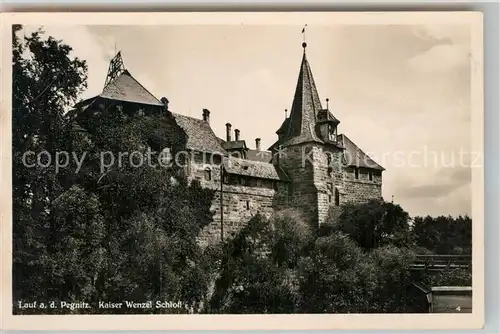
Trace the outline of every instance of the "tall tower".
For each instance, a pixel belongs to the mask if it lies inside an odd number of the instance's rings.
[[[285,120],[277,132],[279,139],[271,148],[274,152],[273,157],[273,163],[278,164],[286,171],[291,180],[289,192],[289,204],[301,210],[316,228],[326,220],[329,211],[339,204],[339,196],[343,178],[342,174],[343,148],[337,137],[337,127],[340,122],[336,119],[328,109],[323,109],[306,54],[307,43],[302,43],[303,55],[290,114]]]

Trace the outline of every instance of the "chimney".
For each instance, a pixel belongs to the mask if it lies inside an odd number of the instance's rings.
[[[168,107],[169,101],[166,97],[162,97],[161,100],[161,101],[164,105],[166,110],[168,110]]]
[[[256,138],[255,141],[256,145],[256,149],[260,151],[261,149],[260,144],[261,138]]]
[[[235,141],[238,141],[240,136],[240,130],[238,129],[236,129],[234,130],[235,134]]]
[[[226,141],[229,142],[231,141],[231,125],[230,123],[226,123]]]
[[[210,123],[210,111],[207,109],[203,109],[203,114],[202,112],[203,120],[204,121],[208,123]]]

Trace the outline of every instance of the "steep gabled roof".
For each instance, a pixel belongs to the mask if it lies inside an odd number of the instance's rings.
[[[232,157],[224,161],[224,168],[228,173],[233,174],[245,176],[249,176],[258,178],[276,180],[289,181],[285,174],[279,167],[267,162],[255,161],[244,159]]]
[[[338,135],[338,140],[342,143],[345,148],[344,154],[347,166],[352,166],[368,168],[384,171],[386,169],[378,164],[372,159],[355,144],[344,134]]]
[[[164,105],[143,86],[126,70],[105,86],[102,92],[99,96],[107,99],[151,105],[160,106]]]
[[[102,93],[96,96],[86,99],[75,104],[74,108],[84,111],[96,101],[101,98],[111,100],[129,102],[162,107],[165,105],[157,99],[126,70],[117,77],[108,83],[103,89]]]
[[[304,52],[293,101],[290,115],[286,131],[284,132],[286,140],[286,144],[296,144],[308,142],[316,142],[323,143],[316,131],[317,114],[322,108],[310,66],[307,60],[306,54],[304,48]]]
[[[172,115],[176,122],[187,135],[187,140],[186,144],[187,148],[195,151],[211,153],[226,153],[219,140],[207,122],[202,120],[174,113]]]
[[[241,149],[245,150],[247,149],[246,142],[243,140],[238,140],[236,141],[232,141],[226,142],[225,140],[222,144],[223,147],[227,150],[237,150]]]
[[[249,160],[265,162],[271,162],[272,158],[272,154],[270,151],[262,150],[257,150],[249,149],[247,152],[247,159]]]

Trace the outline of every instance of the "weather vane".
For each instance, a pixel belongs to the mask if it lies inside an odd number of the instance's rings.
[[[305,50],[306,45],[307,47],[306,39],[306,35],[305,31],[307,26],[307,24],[305,24],[302,30],[303,37],[303,41],[302,45]]]

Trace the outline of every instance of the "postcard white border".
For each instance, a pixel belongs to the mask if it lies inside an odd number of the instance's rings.
[[[411,25],[436,23],[469,25],[471,34],[471,100],[472,106],[471,117],[472,151],[480,153],[480,159],[484,163],[483,58],[483,17],[482,12],[464,12],[270,12],[177,13],[0,13],[2,56],[0,100],[0,188],[1,283],[0,325],[3,330],[240,330],[321,330],[340,329],[344,330],[381,329],[478,329],[484,326],[484,168],[473,168],[472,173],[473,266],[473,313],[469,314],[304,314],[278,315],[48,315],[36,316],[32,315],[12,316],[12,210],[11,119],[12,70],[11,49],[11,24],[84,25],[228,25],[301,25],[305,22],[312,22],[316,25]]]

